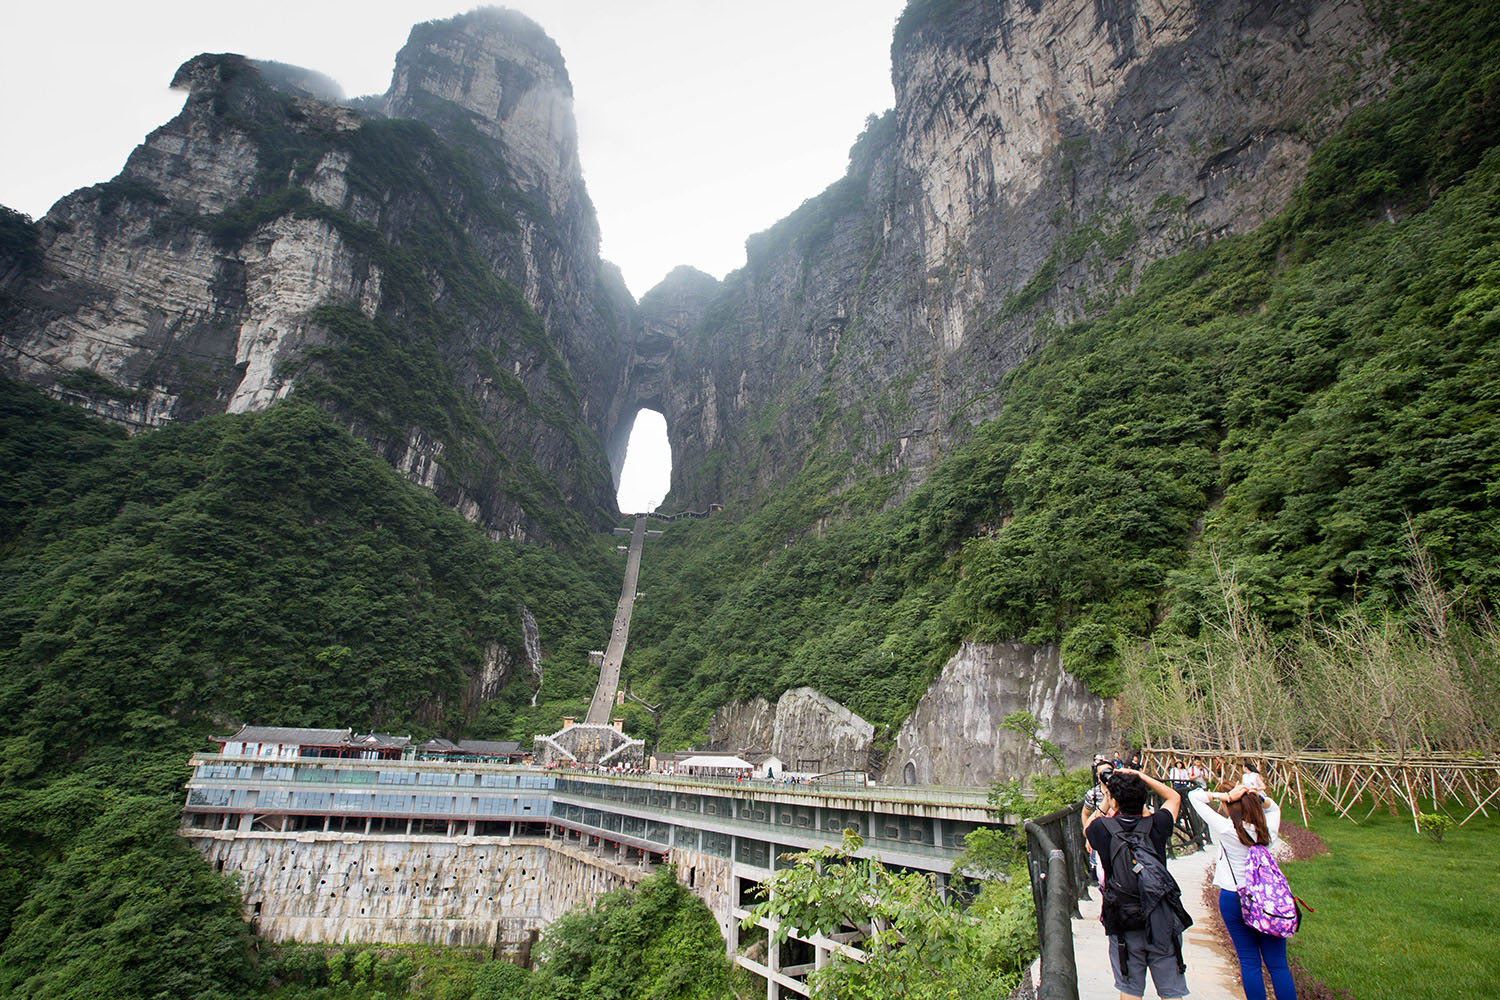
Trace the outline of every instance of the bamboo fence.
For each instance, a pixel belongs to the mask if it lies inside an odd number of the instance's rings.
[[[1365,820],[1383,803],[1393,810],[1399,804],[1407,809],[1419,830],[1423,800],[1432,802],[1430,812],[1455,817],[1448,809],[1469,810],[1457,824],[1463,825],[1477,815],[1489,816],[1491,807],[1500,813],[1500,759],[1453,754],[1401,758],[1366,753],[1309,751],[1293,754],[1266,752],[1233,752],[1149,747],[1142,751],[1143,766],[1154,774],[1163,774],[1173,760],[1202,760],[1210,772],[1210,784],[1237,782],[1245,770],[1259,771],[1270,788],[1279,789],[1295,800],[1306,825],[1308,799],[1330,803],[1338,814],[1358,823],[1354,812],[1367,793],[1373,801]]]

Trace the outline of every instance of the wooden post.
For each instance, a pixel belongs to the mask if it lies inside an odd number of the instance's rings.
[[[1303,821],[1304,828],[1309,826],[1302,780],[1301,768],[1298,766],[1293,768],[1296,778],[1296,786],[1299,808]]]

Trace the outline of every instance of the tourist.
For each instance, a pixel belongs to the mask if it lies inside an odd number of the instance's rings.
[[[1084,793],[1080,817],[1082,827],[1086,830],[1096,815],[1107,814],[1106,806],[1109,801],[1107,784],[1114,767],[1109,758],[1103,754],[1096,754],[1091,769],[1093,780],[1092,786]]]
[[[1109,797],[1107,783],[1114,766],[1109,757],[1101,753],[1095,755],[1091,770],[1095,782],[1083,795],[1080,817],[1082,827],[1086,831],[1097,816],[1113,814],[1113,804]],[[1101,880],[1093,846],[1086,841],[1085,845],[1087,858],[1091,872],[1097,881]]]
[[[1189,768],[1189,779],[1194,786],[1206,790],[1209,776],[1209,772],[1202,758],[1194,758]]]
[[[1280,807],[1265,794],[1265,782],[1257,772],[1246,772],[1235,787],[1211,793],[1195,787],[1189,794],[1189,802],[1208,827],[1220,851],[1214,866],[1214,885],[1219,888],[1218,907],[1238,958],[1242,983],[1247,1000],[1267,1000],[1262,964],[1269,973],[1275,1000],[1295,1000],[1296,994],[1286,955],[1286,939],[1261,933],[1243,922],[1237,891],[1240,887],[1239,874],[1245,871],[1251,846],[1272,846],[1279,830]],[[1217,812],[1213,803],[1221,803],[1228,815]]]
[[[1148,927],[1107,936],[1114,981],[1122,1000],[1141,1000],[1148,969],[1158,996],[1166,1000],[1188,996],[1181,950],[1181,933],[1192,921],[1182,908],[1178,891],[1150,911]],[[1151,849],[1164,868],[1166,859],[1166,846],[1181,808],[1181,796],[1167,785],[1132,768],[1115,768],[1106,786],[1116,811],[1112,816],[1095,819],[1086,830],[1086,839],[1099,858],[1107,886],[1113,874],[1110,858],[1111,844],[1115,835],[1146,825]],[[1145,811],[1149,793],[1160,795],[1163,806],[1149,814]]]

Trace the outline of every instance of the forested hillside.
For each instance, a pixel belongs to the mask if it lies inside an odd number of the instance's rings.
[[[1251,606],[1282,628],[1335,613],[1350,601],[1394,610],[1404,598],[1407,519],[1470,615],[1494,605],[1500,542],[1491,511],[1500,474],[1500,413],[1491,387],[1500,383],[1500,45],[1494,20],[1472,4],[1408,4],[1396,54],[1413,66],[1388,99],[1362,112],[1317,151],[1308,177],[1285,212],[1257,231],[1176,256],[1149,268],[1135,293],[1099,305],[1097,317],[1057,331],[1044,351],[1006,377],[1003,412],[944,460],[911,499],[885,510],[893,483],[874,468],[854,477],[832,448],[732,520],[675,527],[643,570],[644,603],[625,671],[633,684],[668,701],[671,741],[690,741],[717,704],[808,683],[879,724],[899,723],[960,640],[1062,642],[1064,663],[1103,695],[1120,690],[1119,651],[1143,637],[1191,633],[1216,592],[1215,552],[1247,590]],[[831,397],[821,420],[834,429],[842,416]]]
[[[484,724],[475,692],[487,663],[510,665],[509,687],[487,712],[535,711],[549,724],[593,691],[586,661],[587,644],[608,628],[617,583],[612,548],[603,540],[567,553],[494,541],[401,476],[317,407],[291,401],[258,415],[217,417],[132,438],[11,382],[0,382],[0,616],[0,996],[73,997],[82,982],[108,996],[238,996],[254,977],[235,892],[174,834],[190,754],[242,721],[455,736]],[[535,688],[516,623],[523,604],[536,618],[548,658],[539,709],[528,707]]]

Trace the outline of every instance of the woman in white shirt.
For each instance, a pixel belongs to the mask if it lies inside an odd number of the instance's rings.
[[[1266,990],[1261,968],[1262,961],[1269,972],[1276,1000],[1295,1000],[1296,993],[1286,958],[1286,939],[1259,933],[1243,922],[1237,893],[1241,873],[1245,871],[1251,845],[1271,846],[1279,829],[1280,814],[1278,804],[1264,795],[1264,781],[1258,773],[1247,772],[1240,783],[1226,792],[1208,792],[1200,788],[1192,788],[1187,799],[1208,827],[1221,853],[1215,864],[1214,883],[1219,889],[1219,909],[1236,951],[1246,1000],[1266,1000]],[[1219,813],[1211,803],[1224,802],[1228,815]]]
[[[1190,784],[1189,771],[1181,757],[1173,760],[1168,772],[1168,780],[1172,787],[1180,792],[1185,792]]]

